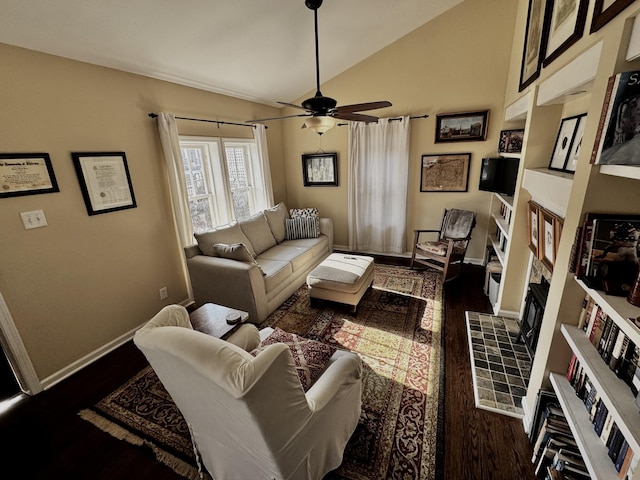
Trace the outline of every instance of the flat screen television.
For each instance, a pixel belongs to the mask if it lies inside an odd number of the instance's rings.
[[[493,158],[483,158],[482,163],[479,184],[479,190],[488,191],[499,193],[508,196],[514,195],[519,166],[519,159],[515,158],[499,157]]]

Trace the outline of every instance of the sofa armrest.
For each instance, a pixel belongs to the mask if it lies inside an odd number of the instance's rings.
[[[183,248],[184,249],[186,258],[191,258],[197,255],[202,255],[202,253],[197,243]]]
[[[266,294],[264,290],[263,274],[259,266],[252,264],[220,257],[214,257],[202,255],[197,255],[186,260],[195,300],[197,307],[209,302],[249,312],[249,321],[253,323],[259,318],[257,302],[263,302],[266,306]]]
[[[320,233],[327,236],[329,240],[329,253],[332,253],[333,251],[334,240],[333,223],[331,218],[319,218],[320,226]]]

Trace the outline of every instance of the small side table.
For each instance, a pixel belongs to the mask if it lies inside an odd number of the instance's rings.
[[[212,303],[206,303],[191,313],[189,318],[194,329],[207,334],[223,339],[227,337],[241,325],[247,321],[249,317],[247,312]],[[229,325],[226,320],[228,314],[236,314],[240,315],[240,320],[237,324]]]

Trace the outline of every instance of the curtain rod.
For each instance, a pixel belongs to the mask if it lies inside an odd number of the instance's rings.
[[[213,123],[216,123],[218,126],[223,125],[231,125],[249,127],[254,128],[255,124],[238,123],[222,121],[196,118],[182,117],[175,116],[176,119],[194,121]],[[147,115],[151,118],[156,118],[159,116],[155,113],[150,113]]]
[[[414,116],[410,116],[409,119],[420,119],[427,118],[430,116],[427,114],[423,114],[425,115]],[[403,117],[397,117],[393,118],[390,118],[387,120],[392,121],[401,121]],[[339,123],[336,125],[341,126],[349,125],[346,123]]]

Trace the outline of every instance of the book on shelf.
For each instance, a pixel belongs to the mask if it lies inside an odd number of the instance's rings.
[[[628,71],[613,75],[609,78],[591,157],[591,163],[598,164],[640,164],[640,159],[638,142],[640,137],[634,135],[634,115],[640,94],[640,71]]]
[[[599,351],[600,354],[605,363],[609,363],[611,356],[611,354],[614,348],[616,340],[620,332],[619,326],[609,317],[607,318],[608,328],[605,324],[605,330],[601,339]]]
[[[592,310],[595,303],[594,299],[587,293],[583,301],[580,313],[578,319],[578,328],[586,329],[586,323]]]
[[[629,471],[629,470],[634,454],[633,450],[629,447],[626,452],[622,461],[618,475],[618,479],[624,479]]]
[[[607,318],[607,314],[602,308],[598,307],[595,311],[594,320],[592,324],[591,329],[589,333],[589,339],[593,346],[597,348],[601,340]]]
[[[568,271],[575,274],[577,270],[579,255],[580,248],[580,244],[582,237],[583,226],[579,225],[576,229],[576,231],[570,254],[569,266]]]

